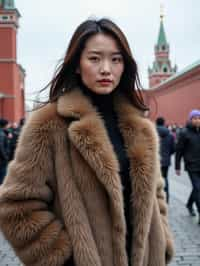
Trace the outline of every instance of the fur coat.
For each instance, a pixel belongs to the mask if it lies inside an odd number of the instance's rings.
[[[121,185],[119,173],[119,164],[105,128],[102,118],[90,101],[78,88],[61,96],[57,102],[48,104],[32,113],[23,129],[16,151],[14,160],[10,163],[7,175],[0,190],[0,226],[5,236],[13,247],[17,255],[26,266],[62,266],[72,254],[77,266],[128,266],[125,245],[126,225],[125,220]],[[157,133],[152,123],[146,118],[122,95],[116,95],[115,100],[115,108],[118,115],[120,130],[123,136],[130,164],[130,174],[132,185],[131,205],[133,216],[132,257],[132,266],[165,266],[170,260],[173,255],[173,243],[167,220],[167,210],[160,171]]]

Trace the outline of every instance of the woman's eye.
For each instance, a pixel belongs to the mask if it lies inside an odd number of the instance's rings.
[[[112,61],[115,63],[121,63],[123,61],[122,57],[115,57],[111,59],[113,60]]]
[[[90,57],[89,60],[93,62],[98,62],[99,60],[99,58],[97,57]]]

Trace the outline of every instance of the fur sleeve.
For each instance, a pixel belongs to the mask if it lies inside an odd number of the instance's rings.
[[[57,266],[61,266],[71,255],[72,249],[70,240],[67,232],[60,220],[58,220],[55,214],[50,211],[49,206],[53,198],[53,193],[49,185],[49,180],[53,174],[53,162],[51,149],[52,147],[49,129],[36,125],[32,122],[27,123],[21,135],[14,159],[9,165],[8,172],[0,191],[0,227],[5,236],[14,249],[17,255],[26,266],[42,266],[46,265]]]
[[[170,230],[168,222],[168,218],[166,198],[164,190],[164,181],[161,175],[160,175],[157,186],[157,197],[160,211],[163,227],[166,239],[166,263],[168,264],[171,260],[174,255],[174,246],[172,234]]]

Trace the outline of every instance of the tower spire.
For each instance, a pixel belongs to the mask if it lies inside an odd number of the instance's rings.
[[[161,22],[163,20],[164,16],[164,5],[162,3],[160,6],[160,14]]]
[[[157,46],[160,47],[163,45],[167,46],[167,41],[165,32],[164,27],[163,18],[164,20],[164,7],[162,4],[160,7],[160,27],[158,37]]]

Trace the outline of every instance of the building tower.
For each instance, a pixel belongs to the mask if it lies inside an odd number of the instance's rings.
[[[20,17],[20,13],[15,7],[14,0],[0,0],[0,116],[7,119],[12,122],[18,122],[25,115],[24,100],[24,86],[25,72],[23,68],[17,63],[17,31],[19,26],[18,22]]]
[[[155,60],[154,60],[152,68],[148,67],[149,81],[149,86],[150,88],[154,87],[162,82],[176,73],[177,69],[177,68],[176,64],[173,69],[169,58],[169,45],[167,42],[166,36],[164,28],[163,19],[164,15],[161,11],[160,20],[160,26],[157,43],[154,48],[155,54]]]

